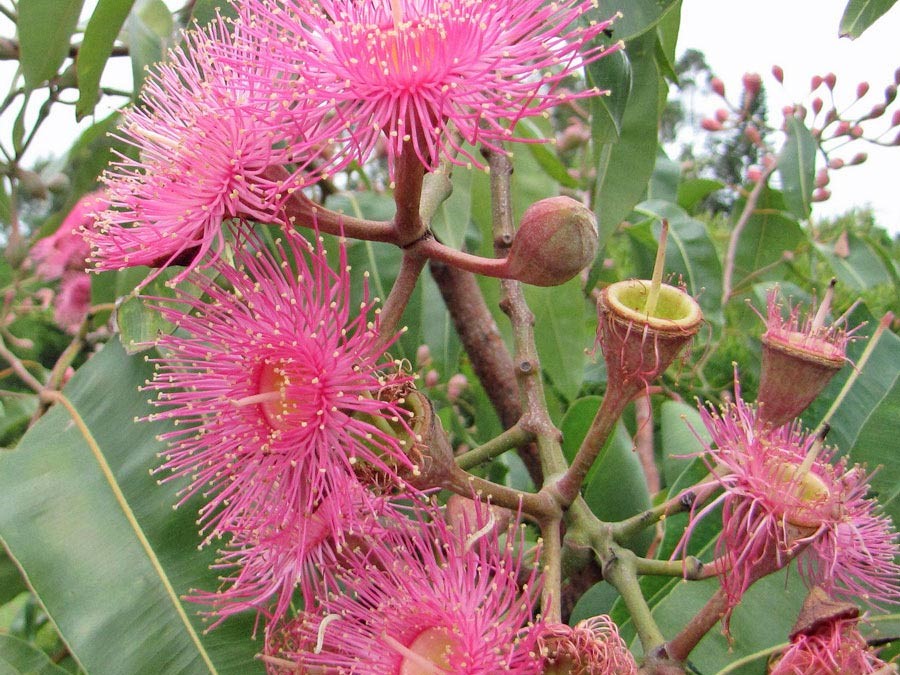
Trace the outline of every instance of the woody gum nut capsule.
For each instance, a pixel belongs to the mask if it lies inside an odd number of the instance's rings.
[[[595,215],[590,210],[576,200],[563,196],[538,201],[530,206],[524,214],[508,255],[508,275],[516,280],[536,286],[552,286],[559,285],[571,279],[594,260],[598,246],[598,234]]]
[[[657,304],[651,316],[645,312],[652,282],[643,280],[627,280],[610,285],[600,293],[598,339],[602,347],[610,384],[624,390],[631,388],[636,390],[657,377],[666,369],[698,331],[702,320],[702,313],[698,304],[688,293],[670,285],[660,284]]]
[[[815,349],[762,335],[763,350],[761,374],[758,398],[760,402],[760,418],[773,426],[780,426],[800,415],[812,402],[842,367],[846,360],[842,352],[830,351],[823,347]]]

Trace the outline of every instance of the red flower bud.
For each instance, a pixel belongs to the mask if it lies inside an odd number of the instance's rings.
[[[891,122],[891,126],[900,126],[900,110],[895,110],[892,116]]]
[[[759,93],[762,83],[762,79],[760,75],[756,73],[746,73],[742,78],[742,83],[745,91],[752,100]]]
[[[850,130],[849,135],[853,138],[858,138],[862,137],[863,133],[863,128],[859,125],[854,125]]]
[[[857,87],[856,93],[858,98],[862,98],[869,90],[869,84],[866,82],[860,82]]]
[[[835,136],[839,136],[848,134],[850,132],[851,126],[849,122],[841,120],[837,126],[835,132]]]
[[[822,188],[829,184],[830,180],[829,175],[827,169],[821,169],[816,173],[815,183],[816,187]]]
[[[759,131],[756,127],[752,125],[748,125],[745,129],[744,134],[747,139],[756,145],[761,145],[762,141],[761,136]]]
[[[594,260],[598,245],[598,235],[595,216],[588,208],[570,197],[560,196],[538,201],[530,206],[524,214],[508,255],[508,273],[510,277],[522,282],[539,286],[552,286],[561,284],[571,279]]]
[[[720,131],[724,128],[720,121],[710,118],[704,118],[701,122],[701,128],[707,131],[714,132]]]
[[[811,107],[813,111],[816,116],[822,110],[823,106],[823,102],[821,98],[817,97],[812,101]]]
[[[850,165],[858,165],[864,163],[867,159],[867,153],[861,152],[853,157],[850,162]]]
[[[783,83],[784,77],[784,72],[782,68],[777,65],[772,65],[772,75],[779,83]]]
[[[833,73],[828,73],[822,78],[824,82],[829,89],[833,90],[836,84],[836,75]]]
[[[747,168],[747,179],[754,183],[759,182],[762,178],[763,173],[761,167],[754,165]]]
[[[722,123],[726,122],[729,118],[730,114],[728,110],[721,108],[716,110],[715,115],[715,119]]]
[[[810,91],[815,91],[823,82],[822,77],[816,75],[812,77],[811,82]]]
[[[892,103],[895,99],[897,95],[897,85],[889,85],[885,90],[885,103],[888,104]]]
[[[843,167],[845,163],[843,159],[839,158],[834,158],[829,160],[828,164],[828,168],[834,170],[839,169]]]
[[[713,92],[722,97],[724,97],[725,93],[725,87],[723,81],[717,77],[713,77],[710,81],[710,86]]]
[[[812,202],[823,202],[829,199],[831,195],[830,191],[823,187],[815,189],[812,196]]]

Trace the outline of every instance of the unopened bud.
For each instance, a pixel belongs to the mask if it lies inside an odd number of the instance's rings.
[[[747,179],[752,182],[757,183],[762,179],[763,173],[762,168],[756,165],[751,165],[747,170]]]
[[[716,110],[715,115],[715,119],[722,123],[726,122],[729,118],[730,114],[729,111],[723,108],[721,108]]]
[[[829,199],[831,195],[831,193],[828,189],[824,188],[818,188],[814,190],[812,197],[812,202],[823,202]]]
[[[782,113],[785,118],[794,116],[795,109],[793,105],[787,105],[782,107]]]
[[[820,87],[823,82],[822,76],[814,75],[811,79],[810,91],[814,91]]]
[[[751,142],[756,145],[762,145],[762,140],[761,135],[758,129],[753,125],[748,125],[745,129],[744,134],[747,139]]]
[[[842,120],[837,126],[835,132],[835,136],[848,135],[851,129],[851,126],[849,122]]]
[[[829,175],[827,169],[822,169],[817,172],[815,180],[815,185],[820,188],[824,187],[829,184],[830,180]]]
[[[892,115],[891,122],[891,126],[895,127],[900,125],[900,109],[894,111]]]
[[[836,84],[836,75],[833,73],[828,73],[822,78],[824,83],[829,89],[833,90]]]
[[[564,152],[575,149],[584,145],[588,142],[591,136],[590,129],[584,124],[580,122],[575,122],[566,127],[557,139],[557,148],[560,152]]]
[[[821,111],[823,107],[823,102],[821,98],[817,97],[812,101],[811,106],[814,114],[818,115]]]
[[[883,104],[878,104],[873,106],[867,116],[867,119],[876,119],[882,116],[886,111],[886,106]]]
[[[451,402],[455,402],[465,390],[468,386],[468,381],[465,375],[457,373],[450,378],[447,387],[447,397]]]
[[[895,69],[894,78],[894,84],[900,86],[900,68]]]
[[[834,170],[842,168],[845,164],[844,160],[840,158],[834,158],[829,160],[828,164],[828,168]]]
[[[765,168],[772,168],[777,162],[777,158],[771,154],[767,154],[762,157],[763,164]]]
[[[850,165],[859,165],[863,163],[867,160],[867,153],[861,152],[855,155],[850,161]]]
[[[416,357],[416,365],[419,367],[424,367],[428,366],[432,363],[432,359],[429,346],[424,343],[417,348]]]
[[[709,118],[704,118],[701,122],[701,126],[704,130],[712,132],[716,132],[721,131],[723,127],[722,123],[715,119]]]
[[[437,370],[431,369],[425,374],[424,379],[424,386],[431,388],[436,386],[439,382],[440,378],[439,374]]]
[[[64,173],[58,173],[50,177],[46,182],[46,186],[49,191],[55,194],[63,193],[68,191],[71,185],[70,179]]]
[[[47,187],[39,175],[32,171],[19,167],[15,173],[22,187],[31,198],[38,199],[46,199],[48,195]]]
[[[722,97],[724,97],[725,93],[725,87],[724,83],[721,79],[717,77],[713,77],[710,81],[710,86],[713,92]]]
[[[593,261],[597,253],[598,235],[595,214],[581,203],[569,197],[559,196],[538,201],[526,210],[510,249],[507,260],[507,272],[510,277],[522,282],[539,286],[552,286],[561,284],[572,278]]]
[[[762,83],[762,77],[757,73],[745,73],[742,78],[742,82],[744,89],[752,99],[759,93]]]
[[[892,84],[887,87],[884,92],[885,98],[885,103],[888,104],[892,103],[896,98],[898,89],[897,86]]]
[[[858,84],[856,92],[858,98],[862,98],[868,92],[870,87],[867,82],[863,81]]]
[[[862,137],[863,133],[863,128],[859,125],[854,125],[850,130],[849,135],[854,139]]]
[[[773,65],[771,71],[773,76],[779,83],[783,83],[784,79],[784,72],[782,68],[777,65]]]

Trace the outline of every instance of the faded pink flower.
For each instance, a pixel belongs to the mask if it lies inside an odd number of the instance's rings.
[[[54,299],[54,319],[59,326],[71,333],[75,333],[81,325],[91,306],[91,276],[84,272],[69,271],[62,276],[59,289]]]
[[[574,627],[563,624],[546,624],[535,628],[538,633],[538,648],[543,661],[541,673],[545,675],[595,675],[600,674],[637,675],[638,671],[636,661],[620,636],[616,625],[609,616],[601,615],[577,623]]]
[[[790,307],[787,317],[783,315],[777,286],[769,292],[767,302],[766,332],[762,335],[763,355],[758,401],[760,421],[777,427],[792,420],[804,411],[846,362],[846,347],[853,331],[847,331],[843,322],[826,323],[826,318],[831,306],[835,283],[833,279],[817,311],[803,317],[799,306]]]
[[[290,672],[289,668],[297,668],[302,672],[364,672],[370,675],[404,675],[412,673],[445,672],[460,675],[484,675],[502,672],[531,674],[539,671],[536,649],[537,631],[528,626],[534,615],[537,597],[534,570],[523,589],[518,583],[523,564],[522,537],[511,532],[503,543],[485,515],[473,528],[453,529],[445,524],[438,512],[430,511],[431,520],[421,511],[418,519],[400,521],[382,537],[367,537],[355,547],[346,551],[328,589],[315,595],[315,605],[288,624],[272,628],[267,638],[266,660],[271,672]]]
[[[565,101],[601,93],[595,89],[574,93],[561,90],[560,83],[583,66],[619,47],[604,48],[597,41],[612,22],[590,19],[597,11],[594,0],[566,0],[549,4],[541,0],[513,0],[501,3],[466,0],[257,0],[243,4],[243,18],[248,30],[271,47],[272,68],[283,68],[313,102],[332,108],[364,160],[384,132],[391,171],[399,155],[412,151],[429,171],[435,169],[442,155],[459,164],[456,151],[474,166],[482,164],[453,137],[454,129],[468,143],[501,151],[501,142],[532,140],[515,134],[514,127],[520,119],[537,115]]]
[[[885,675],[896,672],[870,650],[866,641],[857,628],[858,618],[827,621],[811,633],[799,633],[793,637],[790,645],[778,659],[770,671],[770,675],[862,675],[878,673]]]
[[[693,516],[682,544],[686,543],[698,521],[721,504],[723,509],[723,529],[716,546],[716,563],[721,585],[728,597],[729,612],[739,601],[746,589],[760,577],[781,568],[797,557],[801,575],[809,585],[820,585],[831,594],[855,599],[861,598],[873,604],[900,602],[900,565],[896,564],[900,543],[889,518],[880,513],[876,501],[866,498],[868,485],[865,473],[859,466],[849,467],[844,459],[832,464],[833,451],[795,425],[772,428],[758,423],[758,410],[741,400],[739,388],[734,402],[717,412],[701,407],[701,414],[712,439],[705,456],[725,492]]]
[[[137,160],[123,155],[104,176],[111,204],[95,232],[86,233],[94,250],[92,260],[100,271],[140,265],[163,267],[172,264],[195,266],[208,251],[217,257],[224,244],[222,221],[234,218],[278,223],[278,181],[267,177],[268,167],[296,160],[308,148],[307,135],[314,138],[321,116],[306,108],[288,125],[282,124],[279,102],[288,83],[279,83],[260,62],[260,46],[247,39],[237,27],[234,36],[221,18],[205,29],[185,32],[182,48],[171,51],[167,59],[147,76],[139,105],[124,112],[120,132],[122,139],[138,151]],[[231,63],[232,58],[241,58],[242,68],[237,70]],[[312,159],[304,156],[304,166]]]
[[[32,247],[29,256],[35,267],[35,271],[39,277],[45,280],[53,280],[61,278],[65,272],[84,272],[90,248],[83,238],[82,231],[91,229],[96,219],[96,213],[102,211],[107,204],[103,191],[96,191],[83,196],[73,207],[53,234],[40,240]]]
[[[155,359],[158,372],[146,388],[158,392],[157,406],[164,409],[149,418],[175,422],[175,428],[160,435],[169,445],[162,469],[191,480],[183,499],[200,492],[209,498],[200,515],[210,536],[247,528],[248,521],[257,532],[280,531],[298,514],[310,518],[328,497],[340,497],[347,478],[359,473],[376,473],[398,482],[397,471],[415,471],[402,448],[406,414],[393,394],[410,379],[383,374],[397,367],[385,358],[385,350],[392,340],[383,341],[367,316],[372,306],[366,294],[361,304],[351,304],[346,251],[341,244],[337,272],[329,267],[321,244],[314,248],[299,235],[288,231],[271,254],[250,229],[236,229],[235,268],[220,259],[213,264],[218,281],[198,272],[189,276],[194,291],[178,290],[175,300],[159,298],[161,315],[180,329],[156,341],[165,356]],[[396,436],[378,427],[396,426]],[[378,397],[382,390],[392,392],[386,401]]]

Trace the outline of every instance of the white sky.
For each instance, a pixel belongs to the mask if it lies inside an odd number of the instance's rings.
[[[871,83],[870,100],[859,108],[864,110],[881,101],[883,88],[893,80],[893,72],[900,64],[900,8],[893,9],[856,41],[837,38],[837,29],[846,0],[757,0],[752,3],[739,3],[720,0],[683,0],[681,33],[679,39],[679,52],[691,47],[703,51],[711,68],[725,83],[730,95],[739,93],[741,76],[746,72],[757,72],[763,75],[769,94],[770,120],[774,123],[780,119],[780,109],[787,103],[806,100],[811,76],[832,71],[838,75],[836,100],[845,105],[854,98],[857,83],[865,79]],[[864,148],[861,143],[848,154],[868,150],[869,160],[863,165],[832,172],[832,199],[814,206],[814,216],[840,213],[854,205],[870,204],[874,207],[879,223],[894,233],[900,232],[900,201],[897,194],[900,171],[900,148]],[[73,107],[61,107],[29,150],[25,164],[68,147],[87,122],[75,127]],[[128,59],[113,59],[104,76],[104,82],[119,81],[125,89],[131,80]],[[2,62],[0,66],[0,87],[9,82],[14,71],[14,62]],[[12,123],[12,114],[0,117],[0,136],[7,144]],[[778,86],[771,74],[772,64],[782,65],[786,75],[784,87]],[[180,7],[184,0],[166,0],[170,7]],[[0,34],[9,35],[9,25],[0,25]],[[85,12],[89,12],[96,1],[86,2]],[[98,110],[98,119],[109,112]]]

